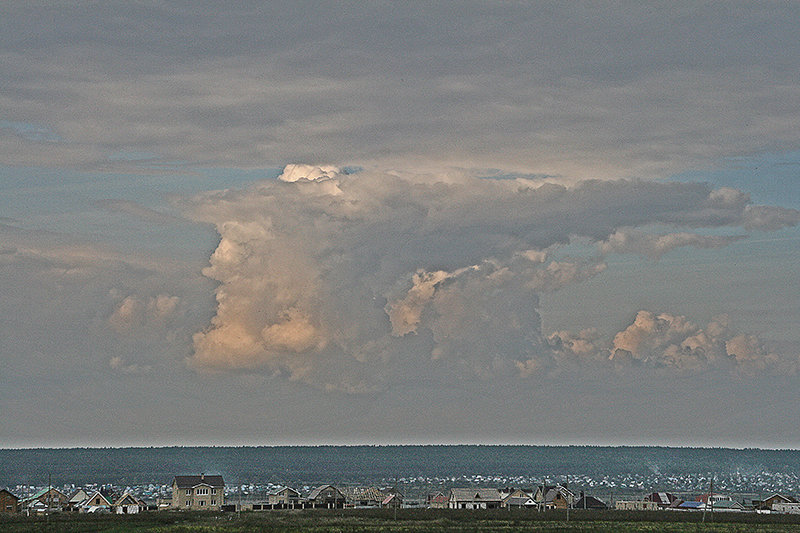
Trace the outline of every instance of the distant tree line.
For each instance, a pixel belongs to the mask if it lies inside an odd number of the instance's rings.
[[[223,474],[227,482],[233,484],[265,481],[314,484],[318,482],[367,483],[399,477],[459,477],[463,475],[486,474],[540,478],[571,474],[596,476],[659,472],[676,476],[698,473],[730,474],[736,472],[755,474],[763,470],[800,475],[800,450],[780,450],[704,448],[559,446],[343,446],[90,448],[48,449],[0,449],[0,487],[20,484],[45,485],[49,476],[54,484],[95,482],[128,485],[152,482],[169,483],[175,474],[207,472]]]

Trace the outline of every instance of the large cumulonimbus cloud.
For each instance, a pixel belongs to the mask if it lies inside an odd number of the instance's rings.
[[[605,343],[596,331],[543,335],[539,311],[539,295],[596,276],[605,269],[604,252],[635,252],[657,257],[678,246],[719,247],[738,237],[703,236],[695,232],[703,228],[773,229],[798,223],[800,211],[752,205],[747,195],[732,189],[713,190],[705,184],[632,181],[582,181],[569,187],[533,179],[487,179],[465,174],[427,175],[365,171],[347,174],[334,167],[288,165],[279,179],[260,182],[247,189],[212,192],[194,198],[186,208],[196,220],[214,224],[221,238],[203,274],[218,281],[216,314],[207,328],[194,336],[194,353],[188,362],[200,370],[272,372],[322,388],[355,392],[376,391],[405,380],[514,379],[541,374],[574,360],[610,367],[641,364],[683,370],[713,363],[719,359],[757,369],[770,368],[779,357],[768,353],[756,338],[736,334],[718,320],[703,329],[674,316],[640,312],[634,324]],[[594,251],[575,258],[565,255],[559,247],[576,240],[595,244]],[[654,225],[676,229],[673,233],[651,235],[645,231]]]

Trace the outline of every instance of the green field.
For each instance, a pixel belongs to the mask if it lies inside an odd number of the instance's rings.
[[[706,523],[701,523],[702,515],[698,513],[658,512],[571,511],[569,523],[563,511],[540,513],[528,510],[461,511],[404,509],[397,512],[397,517],[392,510],[284,511],[233,513],[173,512],[144,513],[139,515],[85,515],[63,514],[46,517],[0,516],[0,530],[4,533],[31,532],[76,533],[80,532],[135,533],[144,532],[173,533],[204,532],[208,533],[295,532],[331,533],[402,532],[505,532],[516,531],[547,532],[651,532],[655,531],[678,532],[771,532],[800,531],[800,516],[739,514],[724,514],[706,515]]]

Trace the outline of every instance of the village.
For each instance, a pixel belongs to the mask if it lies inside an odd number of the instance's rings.
[[[223,476],[201,473],[192,475],[175,475],[171,484],[152,484],[129,487],[90,484],[80,487],[72,485],[39,487],[19,485],[13,488],[0,489],[0,513],[21,513],[28,516],[56,513],[96,513],[135,514],[143,512],[184,511],[260,512],[276,510],[332,509],[417,508],[471,510],[524,508],[532,511],[563,510],[594,510],[649,511],[800,514],[800,499],[795,495],[774,493],[760,498],[737,498],[711,490],[700,494],[679,494],[657,491],[616,499],[591,495],[582,490],[573,490],[562,484],[543,484],[529,488],[498,487],[456,487],[424,493],[412,498],[404,495],[405,490],[396,485],[389,487],[325,484],[295,488],[279,485],[242,485],[226,486]]]

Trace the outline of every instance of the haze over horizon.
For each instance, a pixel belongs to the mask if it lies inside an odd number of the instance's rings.
[[[800,5],[775,3],[593,4],[275,2],[224,7],[214,3],[60,4],[9,1],[0,11],[0,447],[337,444],[582,444],[800,448],[800,228],[800,43],[795,36]]]

